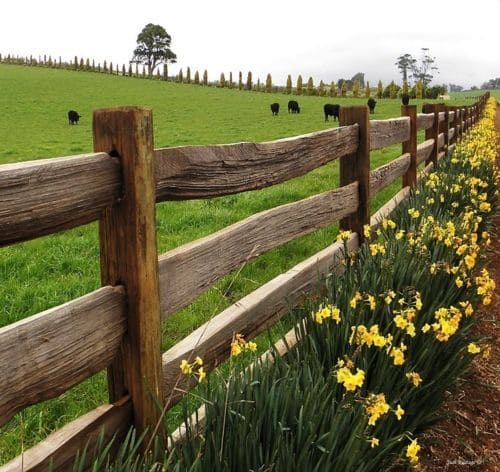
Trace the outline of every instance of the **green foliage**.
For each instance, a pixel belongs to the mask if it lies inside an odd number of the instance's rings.
[[[183,71],[182,68],[180,68],[177,76],[177,82],[179,83],[183,83],[184,79],[183,75]]]
[[[318,96],[325,96],[326,93],[325,88],[324,82],[321,80],[319,85],[318,88],[317,92]]]
[[[377,87],[377,92],[376,97],[380,99],[383,98],[383,85],[381,80],[379,80]]]
[[[265,91],[265,92],[270,93],[272,92],[272,78],[270,73],[268,73],[266,78]]]
[[[330,85],[329,94],[330,97],[337,97],[338,93],[336,84],[333,80]]]
[[[243,90],[243,82],[242,77],[242,73],[240,70],[239,75],[238,84],[238,88],[239,90]]]
[[[149,23],[142,29],[137,38],[137,47],[134,49],[132,61],[147,66],[148,74],[150,77],[157,66],[163,63],[176,62],[176,56],[170,48],[171,41],[171,37],[162,26]]]
[[[365,98],[369,98],[371,97],[371,93],[369,81],[366,82],[365,93]]]
[[[360,83],[357,79],[353,81],[353,86],[352,90],[353,96],[354,98],[358,98],[360,93]]]
[[[252,91],[251,90],[253,89],[252,72],[250,71],[248,71],[246,85],[246,90]]]
[[[205,68],[203,75],[203,85],[207,86],[208,84],[208,73],[206,69]]]
[[[420,80],[419,80],[416,85],[416,88],[415,95],[417,99],[421,99],[423,98],[423,94],[424,86],[422,81]]]
[[[191,72],[190,67],[187,67],[186,76],[186,83],[190,84],[191,82]]]
[[[291,94],[292,92],[292,82],[291,75],[288,75],[287,77],[285,93],[287,94]]]
[[[315,91],[314,88],[313,81],[312,77],[309,77],[306,87],[306,95],[311,96],[312,94],[313,96]]]
[[[224,87],[226,86],[226,82],[224,73],[223,72],[220,74],[219,87],[225,88]]]
[[[300,96],[301,95],[303,94],[303,80],[301,75],[299,75],[297,79],[296,92],[296,94]]]
[[[341,95],[342,97],[346,97],[347,93],[347,85],[346,81],[342,81],[341,88]]]

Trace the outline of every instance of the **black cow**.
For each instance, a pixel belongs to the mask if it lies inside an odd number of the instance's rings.
[[[296,113],[300,113],[300,108],[298,102],[294,100],[290,100],[288,103],[288,112]]]
[[[279,103],[272,103],[270,106],[272,113],[273,116],[278,115],[280,106]]]
[[[402,101],[403,105],[407,106],[408,105],[409,105],[410,96],[407,94],[403,94],[402,97]]]
[[[367,104],[369,108],[370,113],[374,113],[375,108],[376,104],[376,100],[374,98],[370,97],[367,102]]]
[[[325,121],[328,121],[328,116],[332,116],[335,122],[339,117],[340,105],[336,104],[325,104],[323,108],[324,109]]]
[[[68,120],[69,124],[78,124],[78,122],[81,117],[76,111],[72,110],[71,110],[69,111],[68,112]]]

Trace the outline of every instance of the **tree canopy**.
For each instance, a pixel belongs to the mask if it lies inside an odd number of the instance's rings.
[[[435,65],[435,57],[430,56],[428,48],[421,48],[422,54],[420,60],[415,59],[408,53],[402,55],[397,58],[397,62],[395,63],[402,75],[403,82],[408,80],[408,75],[411,75],[415,82],[421,81],[425,87],[431,82],[433,78],[432,71],[438,71],[438,69]]]
[[[171,37],[162,26],[149,23],[143,29],[137,38],[137,47],[133,52],[133,57],[131,61],[139,64],[143,64],[147,66],[148,74],[152,75],[156,67],[161,64],[170,62],[175,63],[177,58],[175,53],[170,49]]]

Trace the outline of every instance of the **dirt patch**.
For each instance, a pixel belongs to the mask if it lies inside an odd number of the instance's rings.
[[[420,441],[422,447],[420,471],[427,472],[447,471],[454,472],[464,472],[473,471],[496,472],[500,471],[500,330],[500,303],[499,298],[500,284],[500,216],[497,205],[497,213],[493,220],[493,226],[490,232],[492,243],[487,252],[488,268],[490,275],[497,284],[492,304],[477,311],[479,321],[474,330],[474,334],[483,338],[491,347],[489,359],[483,359],[479,354],[475,359],[467,376],[461,380],[457,388],[448,394],[447,400],[439,412],[445,419],[423,435]],[[500,107],[497,107],[496,123],[497,129],[500,133]]]

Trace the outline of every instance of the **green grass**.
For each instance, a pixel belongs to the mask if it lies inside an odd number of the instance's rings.
[[[97,108],[134,105],[151,107],[153,111],[155,148],[180,145],[272,140],[329,128],[333,122],[324,123],[322,104],[331,102],[347,105],[364,105],[367,100],[318,97],[296,97],[303,112],[298,115],[286,113],[287,96],[171,83],[101,74],[16,66],[0,64],[0,143],[0,164],[92,152],[92,112]],[[0,327],[95,290],[99,285],[99,256],[96,223],[54,235],[0,249]],[[157,208],[158,247],[160,253],[210,233],[259,211],[328,190],[338,185],[338,164],[333,162],[305,176],[271,188],[212,200],[162,203]],[[232,276],[228,276],[186,308],[163,324],[163,348],[167,349],[202,323],[247,293],[331,243],[336,233],[336,225],[289,243],[259,258],[245,267],[231,285]],[[27,409],[0,430],[0,465],[41,439],[50,431],[106,401],[105,375],[101,373],[58,398]],[[400,100],[379,100],[371,119],[382,119],[400,116]],[[400,155],[400,145],[372,153],[372,169]],[[401,185],[397,182],[373,200],[373,211],[388,199]],[[76,109],[82,116],[79,125],[69,127],[66,114],[69,109]],[[269,104],[276,101],[281,104],[281,114],[275,118],[271,115]]]

